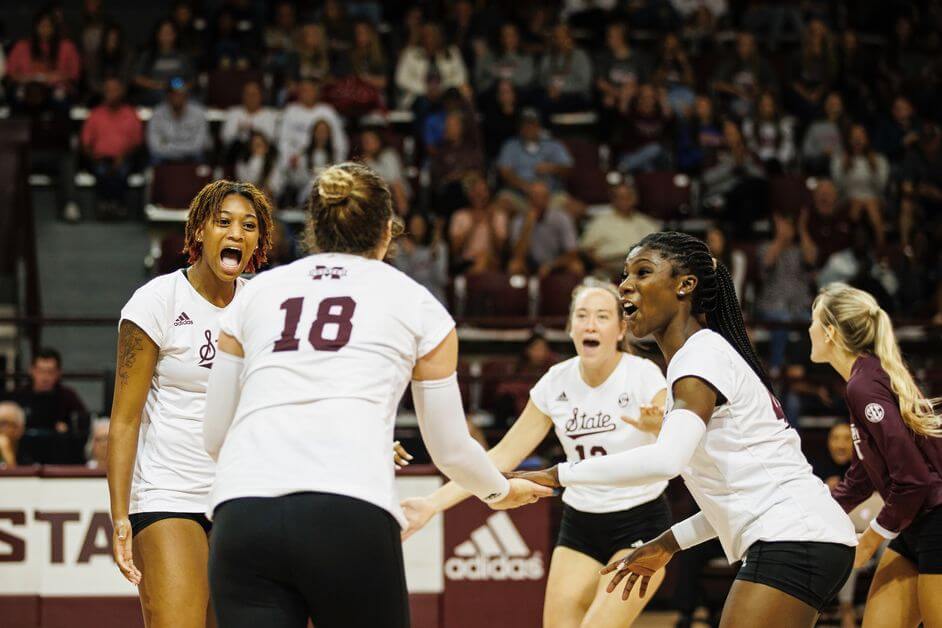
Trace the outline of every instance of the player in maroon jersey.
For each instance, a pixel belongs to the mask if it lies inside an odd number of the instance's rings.
[[[847,381],[846,398],[850,414],[855,459],[843,479],[831,492],[848,513],[877,490],[886,504],[861,537],[856,551],[855,568],[865,564],[885,539],[891,540],[876,571],[868,597],[863,625],[917,626],[921,620],[927,626],[942,626],[942,443],[942,418],[936,411],[937,400],[922,395],[902,359],[889,316],[870,294],[837,282],[822,290],[815,302],[810,330],[812,362],[829,363]]]

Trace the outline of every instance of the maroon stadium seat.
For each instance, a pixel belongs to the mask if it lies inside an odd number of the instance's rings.
[[[570,194],[579,200],[589,204],[606,203],[609,199],[608,187],[605,174],[600,167],[599,156],[599,147],[594,141],[581,137],[567,137],[562,140],[573,158],[574,164],[567,181],[567,189]]]
[[[811,207],[811,193],[807,185],[806,179],[801,175],[788,174],[772,177],[769,182],[769,188],[770,210],[774,213],[778,213],[796,217],[802,207]]]
[[[662,220],[680,219],[689,211],[691,204],[691,192],[689,180],[685,175],[679,175],[674,172],[648,172],[635,175],[634,180],[639,196],[639,209],[646,214]]]
[[[151,202],[162,207],[184,209],[188,208],[191,201],[202,188],[212,180],[212,170],[208,165],[193,163],[166,163],[155,166],[153,174],[151,193]]]
[[[539,316],[568,316],[569,306],[573,289],[581,282],[581,277],[570,273],[552,273],[540,281],[539,303],[537,312]]]
[[[255,81],[262,85],[262,74],[255,70],[221,69],[209,73],[207,88],[207,106],[215,108],[226,108],[238,105],[242,102],[242,92],[246,82]]]
[[[528,317],[529,296],[527,284],[517,288],[511,285],[510,276],[503,273],[494,272],[469,275],[465,278],[467,288],[464,312],[466,317]]]

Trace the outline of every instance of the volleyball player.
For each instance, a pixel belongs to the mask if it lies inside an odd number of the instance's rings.
[[[655,442],[657,436],[637,428],[644,414],[655,415],[655,430],[659,428],[666,392],[666,382],[657,364],[619,350],[627,331],[617,290],[611,283],[588,279],[573,291],[568,327],[577,355],[552,367],[532,389],[527,406],[507,434],[488,454],[498,467],[506,472],[515,469],[543,440],[553,426],[570,462],[617,453]],[[631,625],[650,598],[631,597],[628,607],[606,594],[598,573],[601,567],[626,555],[631,548],[654,538],[671,524],[670,508],[664,496],[665,480],[642,486],[622,488],[582,487],[567,489],[563,496],[564,507],[559,536],[551,560],[543,611],[543,626],[557,628],[586,626],[599,627]],[[410,524],[404,539],[422,527],[430,518],[467,498],[470,494],[450,482],[427,497],[404,500],[402,505]],[[652,590],[659,585],[664,575],[661,569],[652,580]]]
[[[729,562],[744,560],[724,606],[721,625],[728,627],[749,626],[778,627],[813,626],[823,605],[840,589],[852,568],[856,538],[852,523],[804,458],[797,434],[788,425],[747,336],[732,280],[726,267],[713,258],[704,242],[683,233],[665,232],[648,235],[628,253],[625,278],[620,288],[630,331],[638,338],[653,334],[667,361],[667,410],[657,442],[621,453],[562,465],[543,471],[518,474],[550,486],[638,486],[681,475],[702,512],[677,524],[624,558],[609,565],[602,573],[617,572],[607,588],[611,593],[627,575],[622,597],[626,598],[640,578],[640,595],[646,595],[650,579],[679,551],[718,536]]]
[[[495,508],[516,507],[552,492],[527,481],[507,481],[468,433],[456,380],[457,344],[454,322],[441,304],[423,287],[383,261],[395,229],[390,191],[380,177],[364,165],[348,163],[327,168],[313,184],[308,210],[316,253],[261,275],[247,285],[221,319],[219,349],[209,385],[204,432],[206,450],[219,460],[210,503],[214,524],[210,556],[210,583],[218,623],[224,628],[303,628],[310,617],[318,628],[398,627],[410,624],[399,528],[406,523],[396,496],[394,470],[388,458],[398,401],[410,379],[420,428],[433,461],[447,475]]]
[[[869,293],[836,282],[822,290],[814,303],[810,330],[812,362],[827,362],[847,381],[846,398],[850,412],[854,454],[852,465],[832,494],[847,512],[878,491],[885,502],[883,508],[860,538],[856,553],[855,567],[863,566],[886,539],[890,540],[872,581],[863,619],[863,626],[942,626],[942,437],[942,422],[935,409],[939,399],[928,399],[920,392],[902,359],[889,316]]]
[[[205,393],[211,367],[217,362],[218,317],[244,285],[241,273],[254,271],[264,262],[271,245],[271,207],[263,194],[252,185],[222,180],[206,185],[192,201],[185,229],[185,249],[189,254],[189,267],[155,278],[137,290],[121,311],[114,399],[109,435],[108,478],[114,534],[113,548],[117,564],[127,579],[138,586],[146,627],[201,628],[209,622],[209,591],[207,571],[209,522],[205,516],[214,464],[201,445]]]

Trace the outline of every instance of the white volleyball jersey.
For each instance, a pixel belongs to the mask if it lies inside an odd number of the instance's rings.
[[[654,443],[657,436],[640,431],[622,420],[622,416],[638,419],[641,405],[648,405],[658,393],[666,388],[666,381],[658,366],[649,360],[624,353],[619,364],[605,382],[594,388],[585,383],[580,373],[579,358],[575,357],[553,366],[531,390],[530,397],[538,409],[553,420],[556,434],[570,462],[592,457],[619,453],[640,446]],[[626,510],[655,499],[666,489],[667,481],[647,485],[628,487],[569,487],[564,490],[563,501],[576,510],[591,513],[606,513]]]
[[[240,341],[245,355],[238,408],[221,449],[210,509],[227,500],[242,497],[271,497],[302,491],[337,493],[365,500],[389,511],[401,524],[405,524],[394,485],[394,466],[390,455],[396,410],[417,360],[436,348],[454,327],[454,320],[428,290],[398,270],[382,262],[354,255],[332,253],[314,255],[263,273],[247,285],[222,318],[219,328]]]
[[[699,446],[682,476],[690,492],[715,530],[730,563],[740,559],[755,541],[814,541],[856,545],[856,536],[852,522],[832,497],[826,485],[816,477],[801,450],[799,435],[788,424],[779,404],[747,363],[723,337],[705,328],[691,336],[668,364],[668,409],[673,407],[673,384],[684,377],[696,377],[712,385],[727,401],[715,408]]]
[[[163,511],[186,512],[204,512],[213,480],[215,465],[203,447],[202,429],[209,372],[216,354],[219,317],[224,310],[212,304],[196,291],[183,272],[179,270],[153,279],[136,291],[121,311],[121,319],[132,322],[147,334],[159,348],[159,355],[141,419],[138,448],[132,482],[129,513]],[[237,295],[246,283],[241,277],[237,282]]]

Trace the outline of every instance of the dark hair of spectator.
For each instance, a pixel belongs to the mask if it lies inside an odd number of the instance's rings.
[[[34,61],[43,60],[51,66],[55,66],[58,60],[59,50],[62,37],[60,26],[53,13],[52,8],[47,8],[40,11],[35,15],[30,40],[30,56]],[[50,39],[48,49],[44,51],[38,36],[38,26],[44,19],[48,19],[52,25],[52,35]]]
[[[34,354],[32,362],[34,366],[39,359],[51,359],[55,360],[57,368],[61,368],[62,364],[61,354],[56,349],[49,347],[43,347]]]
[[[101,43],[98,53],[101,67],[105,69],[116,67],[122,62],[123,58],[127,53],[125,49],[125,41],[123,29],[116,23],[107,25],[102,34]],[[118,42],[115,50],[109,51],[107,45],[110,33],[117,33],[117,38]],[[106,79],[113,77],[106,75]]]
[[[160,51],[159,37],[159,33],[164,26],[168,25],[173,29],[175,37],[174,44],[175,49],[179,45],[178,41],[179,35],[179,31],[175,22],[168,18],[159,20],[152,34],[151,43],[151,51],[155,54]]]
[[[273,222],[271,205],[266,195],[253,184],[222,179],[208,184],[195,196],[190,205],[188,218],[185,228],[185,239],[183,252],[188,254],[188,263],[192,264],[199,260],[202,250],[202,243],[197,240],[197,234],[200,228],[217,215],[226,197],[233,194],[243,196],[251,203],[259,221],[259,243],[246,267],[246,272],[256,272],[267,260],[267,255],[272,246]]]
[[[379,246],[386,231],[386,226],[394,216],[391,194],[387,185],[381,177],[366,165],[352,162],[346,162],[326,168],[314,181],[308,205],[309,216],[308,239],[309,247],[316,252],[336,252],[356,254],[365,254],[374,250]],[[402,234],[402,222],[392,220],[392,238]]]
[[[241,145],[237,160],[243,162],[248,162],[252,156],[252,144],[256,136],[262,138],[268,147],[263,164],[262,173],[259,181],[264,182],[268,180],[276,165],[278,153],[277,148],[265,134],[253,129],[250,133],[248,141]]]
[[[697,277],[698,282],[693,294],[692,311],[694,315],[705,314],[707,327],[723,336],[743,358],[768,389],[772,390],[771,381],[747,335],[740,305],[731,276],[725,264],[718,260],[714,263],[714,259],[707,245],[701,239],[679,232],[667,231],[648,235],[635,246],[655,250],[671,262],[674,276],[681,274],[691,274]]]
[[[308,165],[313,164],[313,158],[314,152],[318,147],[316,144],[316,130],[322,125],[328,126],[328,134],[326,144],[322,148],[326,151],[328,158],[332,160],[334,152],[333,141],[333,134],[329,123],[324,120],[320,120],[312,126],[308,143],[305,152],[308,158]]]
[[[375,65],[382,64],[385,57],[381,43],[377,32],[373,24],[367,20],[358,20],[355,25],[367,28],[370,35],[369,41],[365,49],[356,45],[350,50],[351,64],[355,74],[361,74],[365,73],[371,65]]]

